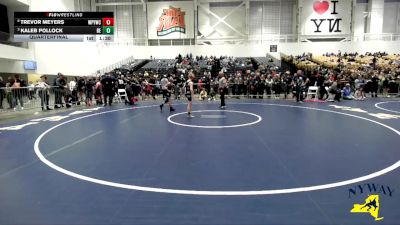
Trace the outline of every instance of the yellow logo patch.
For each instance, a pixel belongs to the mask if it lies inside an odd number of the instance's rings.
[[[375,221],[378,221],[383,219],[383,217],[379,217],[379,207],[380,209],[379,195],[369,195],[367,199],[365,199],[365,203],[363,204],[354,204],[354,205],[350,212],[353,213],[368,213],[373,217],[375,218]]]

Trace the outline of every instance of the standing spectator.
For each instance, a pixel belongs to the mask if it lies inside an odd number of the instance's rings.
[[[103,104],[102,97],[102,85],[99,78],[96,78],[95,92],[96,104],[97,105],[101,105]]]
[[[156,100],[156,80],[155,75],[151,75],[153,76],[150,76],[149,82],[150,88],[150,93],[153,98],[153,100]]]
[[[318,71],[317,75],[317,79],[316,77],[317,81],[315,82],[317,82],[319,98],[321,100],[326,100],[329,96],[329,95],[326,89],[325,88],[325,83],[326,81],[324,76],[322,76]],[[326,98],[324,98],[325,96],[326,94]]]
[[[5,97],[5,88],[6,86],[4,82],[2,77],[0,75],[0,109],[3,109],[3,101]]]
[[[205,72],[204,85],[204,86],[206,89],[207,93],[211,93],[211,73],[209,72]]]
[[[378,59],[374,56],[372,60],[372,65],[373,69],[376,69],[377,60]]]
[[[127,85],[125,83],[124,76],[122,75],[118,77],[118,89],[125,89],[125,85]]]
[[[379,78],[374,74],[371,79],[371,98],[376,97],[377,97],[377,94],[379,86]]]
[[[385,75],[383,81],[382,80],[383,95],[385,97],[390,97],[388,96],[389,86],[389,80],[387,76],[388,75]]]
[[[86,83],[83,77],[79,77],[79,79],[77,81],[77,89],[79,97],[78,104],[79,105],[82,100],[82,102],[84,101],[83,96],[85,89],[85,83]]]
[[[179,85],[178,89],[179,95],[178,94],[178,99],[180,99],[181,94],[183,94],[185,90],[184,89],[183,87],[186,81],[184,75],[182,74],[180,78],[179,80],[178,78],[178,87]]]
[[[55,82],[56,83],[56,87],[54,88],[55,92],[55,107],[53,108],[59,108],[64,107],[63,102],[63,100],[62,100],[65,94],[66,82],[64,77],[63,74],[59,73],[58,72],[58,76]]]
[[[72,103],[75,104],[77,104],[78,100],[77,82],[77,77],[76,77],[70,81],[68,86],[71,94],[72,99]]]
[[[101,82],[103,86],[104,102],[104,106],[107,106],[107,101],[110,107],[111,106],[115,93],[115,89],[116,81],[114,77],[113,77],[109,74],[107,74],[102,80]],[[108,102],[107,100],[108,98]]]
[[[47,77],[44,75],[40,76],[41,80],[37,82],[36,87],[38,91],[38,94],[41,100],[41,104],[42,110],[52,110],[49,106],[49,95],[48,90],[50,87],[50,86],[47,82]]]
[[[227,91],[227,81],[223,72],[219,72],[219,77],[220,77],[218,81],[218,86],[221,102],[220,108],[223,109],[227,108],[226,107],[225,102],[225,95]]]
[[[15,79],[11,86],[12,88],[12,95],[14,96],[13,100],[16,101],[12,104],[14,105],[14,110],[18,103],[19,102],[21,109],[24,109],[23,104],[23,99],[22,101],[23,93],[23,89],[21,89],[22,85],[18,75],[15,75]]]
[[[13,109],[15,104],[14,101],[14,96],[12,90],[12,86],[14,83],[14,78],[10,77],[9,76],[7,80],[8,82],[6,84],[6,98],[9,105],[9,109]]]
[[[199,92],[204,89],[203,88],[202,80],[200,77],[198,80],[198,92],[201,93]]]
[[[286,71],[284,75],[283,76],[282,80],[284,87],[284,98],[286,99],[288,94],[291,92],[291,86],[292,78],[290,74],[290,71]]]
[[[260,99],[262,99],[264,95],[264,92],[266,88],[265,83],[265,75],[261,75],[261,77],[258,82],[258,95]],[[260,77],[259,75],[258,77]]]
[[[243,90],[242,88],[243,92],[244,96],[250,97],[248,96],[249,90],[250,79],[249,76],[250,76],[249,72],[246,72],[246,74],[243,79]]]
[[[92,106],[93,92],[95,84],[94,80],[90,77],[89,77],[86,83],[85,87],[86,91],[85,96],[86,94],[86,105],[88,106]]]
[[[356,100],[365,100],[366,98],[364,91],[364,87],[365,85],[363,77],[360,75],[356,80],[355,78],[355,82],[356,94],[355,93]]]
[[[58,105],[56,104],[58,104],[60,88],[58,87],[57,83],[61,73],[58,73],[56,78],[54,79],[53,83],[53,87],[55,102],[54,100],[55,104],[54,109],[57,109],[61,107]]]
[[[35,94],[35,86],[32,81],[29,81],[28,84],[28,99],[31,100],[34,98],[36,99]]]
[[[240,81],[239,80],[239,74],[235,74],[234,77],[232,89],[232,94],[233,96],[237,96],[238,99],[240,97],[236,95],[240,95],[239,86]]]
[[[265,84],[266,88],[266,93],[268,98],[270,98],[271,97],[273,81],[271,75],[268,75],[266,81],[265,79],[266,86]]]
[[[275,98],[280,98],[280,96],[282,89],[282,85],[281,80],[279,75],[278,75],[273,78],[273,85],[272,87],[275,94]]]
[[[303,72],[304,71],[298,70],[293,79],[293,84],[295,91],[296,100],[298,103],[302,103],[303,99],[302,89],[304,85]]]
[[[155,94],[158,98],[158,96],[160,93],[161,87],[160,80],[158,79],[156,79],[155,84]],[[155,77],[158,78],[158,77],[159,76]]]

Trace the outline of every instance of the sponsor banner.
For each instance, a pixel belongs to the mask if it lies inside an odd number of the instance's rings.
[[[302,35],[330,36],[331,35],[349,35],[351,31],[350,32],[351,22],[351,15],[352,1],[348,0],[300,0],[301,14],[301,27]]]
[[[178,1],[180,2],[147,2],[148,36],[149,39],[185,39],[194,38],[194,13],[193,2]]]

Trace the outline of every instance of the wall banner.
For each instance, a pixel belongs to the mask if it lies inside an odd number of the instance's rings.
[[[301,34],[304,35],[329,36],[330,35],[349,35],[351,26],[351,16],[352,0],[300,0],[301,14]]]
[[[178,1],[180,2],[147,2],[148,36],[149,39],[188,39],[194,38],[194,13],[193,2]]]

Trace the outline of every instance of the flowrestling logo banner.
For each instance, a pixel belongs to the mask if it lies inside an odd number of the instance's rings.
[[[194,38],[194,23],[193,2],[149,2],[147,6],[148,18],[148,25],[149,39],[185,39]]]
[[[348,0],[300,0],[301,14],[301,19],[302,35],[324,36],[341,35],[346,35],[350,34],[351,20],[351,7],[352,1]]]
[[[167,35],[174,32],[186,33],[185,24],[185,12],[181,11],[181,9],[179,8],[169,7],[168,9],[164,9],[162,14],[159,19],[160,24],[159,25],[157,29],[157,36],[162,36]]]

